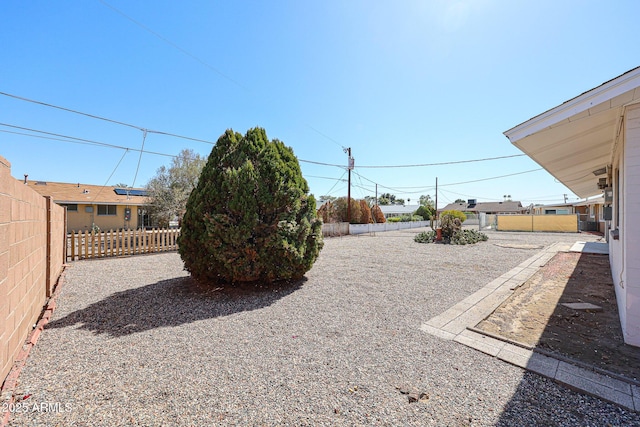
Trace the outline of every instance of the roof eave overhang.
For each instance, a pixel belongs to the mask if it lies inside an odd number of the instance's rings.
[[[503,133],[511,142],[581,198],[601,193],[597,184],[599,177],[591,172],[610,164],[615,142],[620,134],[619,130],[625,106],[640,101],[640,66],[531,119]]]

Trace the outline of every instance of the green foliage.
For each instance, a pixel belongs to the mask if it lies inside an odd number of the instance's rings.
[[[421,216],[417,215],[408,215],[404,215],[396,216],[388,218],[387,221],[392,223],[401,222],[422,221],[425,219]]]
[[[459,219],[462,224],[466,220],[466,216],[463,212],[456,210],[448,210],[446,211],[441,212],[440,217],[446,216],[450,216]]]
[[[445,214],[440,217],[440,227],[442,231],[442,237],[445,242],[449,242],[454,235],[461,230],[462,226],[461,220],[457,217]]]
[[[442,242],[458,245],[474,244],[475,243],[488,240],[488,236],[486,234],[473,230],[462,230],[461,222],[459,218],[448,215],[443,215],[441,218],[441,226]],[[436,231],[428,231],[420,233],[414,237],[414,241],[421,243],[431,243],[436,241]]]
[[[435,214],[435,210],[432,206],[426,205],[422,205],[414,212],[414,216],[415,215],[421,216],[424,219],[428,219],[434,216]]]
[[[299,279],[312,267],[322,247],[321,221],[316,217],[316,205],[314,197],[308,194],[308,185],[302,176],[298,161],[291,149],[278,140],[269,141],[264,129],[254,127],[244,135],[228,130],[218,139],[209,156],[196,187],[188,198],[179,241],[179,252],[187,270],[197,281],[213,283],[235,283],[261,280],[269,282],[281,279]]]
[[[388,193],[384,193],[379,196],[378,200],[378,204],[381,205],[401,205],[405,204],[403,199],[398,199],[395,195]]]
[[[419,233],[414,237],[414,241],[420,243],[431,243],[435,242],[436,238],[436,232],[434,231],[427,231]]]
[[[173,161],[170,167],[161,166],[154,177],[145,185],[149,195],[148,209],[154,223],[162,227],[167,227],[170,221],[183,215],[185,211],[188,198],[191,192],[197,183],[203,167],[205,163],[205,159],[189,149],[183,149]]]
[[[475,230],[460,230],[451,237],[450,243],[459,245],[474,244],[479,242],[488,240],[488,236],[485,234]]]

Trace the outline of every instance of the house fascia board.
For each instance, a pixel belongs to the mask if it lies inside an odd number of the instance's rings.
[[[85,201],[63,200],[54,200],[55,203],[60,204],[66,204],[89,205],[108,205],[131,206],[142,206],[147,203],[132,203],[131,201],[123,202],[96,201]]]
[[[516,142],[540,131],[551,127],[561,122],[584,112],[627,92],[634,90],[640,86],[640,66],[622,75],[576,97],[531,119],[504,132],[504,135],[514,144],[518,146]],[[612,108],[617,108],[621,106],[613,106]]]

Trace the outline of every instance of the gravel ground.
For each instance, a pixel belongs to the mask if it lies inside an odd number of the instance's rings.
[[[594,240],[592,236],[568,234],[489,233],[490,241],[470,246],[451,246],[413,243],[417,229],[363,236],[326,239],[320,258],[302,283],[236,292],[198,288],[187,276],[177,253],[75,262],[68,270],[55,315],[36,345],[20,378],[19,392],[30,394],[21,412],[12,415],[11,426],[235,425],[343,425],[436,426],[542,425],[619,426],[640,425],[640,415],[567,388],[454,342],[442,340],[419,330],[420,325],[536,253],[539,248],[558,241]],[[421,401],[410,403],[406,390],[426,394]],[[38,411],[43,405],[51,410]]]

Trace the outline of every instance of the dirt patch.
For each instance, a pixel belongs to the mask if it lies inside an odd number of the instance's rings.
[[[475,328],[536,348],[568,357],[598,368],[613,372],[636,380],[640,380],[640,348],[624,345],[608,257],[604,255],[560,252],[556,255],[486,319],[478,324]],[[591,303],[600,309],[578,310],[567,307],[562,303]]]

